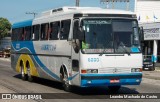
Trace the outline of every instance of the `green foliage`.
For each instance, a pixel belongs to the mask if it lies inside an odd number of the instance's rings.
[[[11,23],[5,18],[0,17],[0,39],[6,36],[7,36],[8,32],[9,30],[10,32],[11,27]]]

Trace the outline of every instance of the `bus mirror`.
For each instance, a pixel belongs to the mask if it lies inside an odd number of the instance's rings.
[[[82,41],[83,39],[84,41],[84,32],[82,28],[82,26],[80,26],[79,21],[80,20],[75,20],[74,24],[73,33],[73,39],[78,39]]]
[[[85,40],[84,39],[84,32],[82,28],[80,27],[79,26],[78,35],[78,39],[81,41]]]
[[[142,42],[144,39],[144,32],[143,27],[139,27],[139,37]]]
[[[78,28],[76,29],[78,30],[74,30],[73,37],[73,39],[78,39],[82,41],[83,39],[84,41],[84,32],[80,27]]]

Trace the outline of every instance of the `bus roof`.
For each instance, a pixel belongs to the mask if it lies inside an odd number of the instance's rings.
[[[69,19],[73,18],[76,14],[82,14],[83,16],[86,15],[84,16],[89,17],[89,15],[100,15],[97,17],[101,17],[102,15],[109,15],[113,17],[115,16],[116,17],[129,17],[136,18],[136,14],[134,12],[121,10],[109,9],[105,9],[98,7],[64,7],[60,8],[54,9],[48,11],[42,12],[42,14],[38,17],[37,17],[33,20],[33,24],[37,24],[42,23],[49,22],[53,20],[56,21],[56,20]],[[108,16],[104,16],[106,17]]]
[[[113,9],[105,9],[98,7],[63,7],[61,8],[53,9],[48,11],[42,12],[41,16],[37,17],[37,19],[42,17],[43,19],[43,17],[52,16],[58,15],[61,14],[59,15],[68,14],[79,14],[77,13],[86,14],[127,14],[129,15],[136,14],[130,11],[119,10]]]
[[[31,19],[29,20],[28,20],[20,22],[14,23],[12,26],[12,28],[18,28],[22,27],[31,26],[32,25],[32,21],[34,20]]]
[[[70,17],[73,17],[74,14],[99,14],[97,15],[102,14],[109,14],[107,15],[117,14],[122,15],[120,14],[129,15],[136,15],[135,13],[128,11],[121,10],[109,9],[105,9],[98,7],[61,7],[63,8],[59,8],[50,10],[43,12],[42,13],[39,17],[37,17],[34,19],[24,21],[15,23],[13,24],[12,28],[18,28],[27,26],[31,26],[33,24],[43,23],[47,21],[44,20],[47,20],[48,17],[52,17],[50,18],[54,19],[52,18],[57,19],[65,18],[66,15],[70,15]],[[61,16],[60,18],[57,16]],[[49,19],[48,20],[49,22]]]

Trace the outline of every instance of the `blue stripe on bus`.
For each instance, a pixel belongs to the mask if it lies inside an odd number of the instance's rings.
[[[133,52],[140,52],[139,48],[135,47],[132,47],[131,50]]]
[[[32,20],[28,20],[20,22],[14,23],[12,26],[13,30],[15,28],[19,28],[23,27],[30,26],[32,25],[32,21],[34,20],[30,19]]]
[[[86,79],[81,79],[81,85],[82,87],[97,86],[107,86],[122,85],[139,85],[141,83],[142,79],[142,73],[130,73],[128,74],[84,74],[80,76],[88,76],[92,77],[90,76],[97,77],[103,77],[108,76],[106,77],[110,76],[114,76],[113,77],[117,76],[117,77],[116,79],[121,76],[125,76],[127,77],[125,78],[121,79],[120,78],[118,83],[110,83],[110,80],[113,78],[109,79],[111,78],[102,79],[104,78],[100,79],[101,78],[97,79],[92,78],[94,79],[89,78],[91,79],[84,78]],[[129,78],[126,76],[128,76],[132,76],[133,74],[133,78]],[[135,79],[134,77],[135,75]],[[138,76],[140,77],[137,77]]]
[[[101,80],[81,80],[81,87],[97,86],[111,86],[126,85],[140,85],[140,84],[142,80],[141,78],[139,79],[120,79],[120,82],[118,83],[110,83],[110,80],[109,79]]]
[[[129,76],[133,75],[138,76],[143,74],[140,72],[136,72],[138,73],[132,73],[120,74],[81,74],[81,76]]]
[[[12,47],[16,50],[20,51],[20,50],[28,48],[28,51],[29,49],[32,54],[36,54],[33,44],[33,42],[32,41],[28,41],[24,43],[25,42],[19,42],[21,41],[17,42],[12,42],[13,47],[12,45]],[[38,57],[39,56],[33,56],[37,63],[39,64],[41,69],[42,69],[48,74],[57,80],[60,80],[60,78],[54,73],[49,70],[41,61]],[[20,44],[19,48],[16,48],[17,43],[18,44]]]

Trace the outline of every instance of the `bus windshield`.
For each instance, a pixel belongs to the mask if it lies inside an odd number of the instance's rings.
[[[86,19],[82,20],[82,25],[85,35],[85,37],[83,41],[82,42],[82,51],[85,53],[136,53],[140,52],[140,45],[138,28],[138,24],[136,20],[120,19]]]

